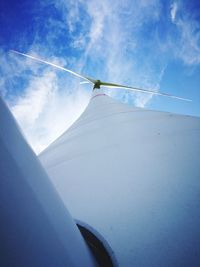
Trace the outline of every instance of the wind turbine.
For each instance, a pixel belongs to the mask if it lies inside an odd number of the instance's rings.
[[[91,78],[87,76],[83,75],[69,69],[62,67],[58,65],[39,58],[37,58],[28,54],[26,54],[13,50],[10,51],[23,56],[24,56],[37,61],[51,66],[74,75],[75,76],[79,78],[81,78],[86,81],[80,83],[89,83],[93,84],[93,90],[98,89],[99,89],[102,87],[114,88],[118,88],[126,90],[141,92],[157,95],[169,97],[181,100],[187,101],[191,101],[192,100],[180,97],[165,93],[153,91],[154,90],[149,90],[135,87],[117,84],[114,83],[104,82],[100,80]]]
[[[65,204],[69,207],[71,213],[90,248],[97,251],[104,251],[99,258],[103,259],[107,254],[109,263],[102,262],[101,266],[115,266],[123,267],[136,266],[147,267],[160,266],[164,267],[175,266],[188,266],[195,267],[200,266],[200,256],[199,252],[200,242],[200,212],[199,205],[200,183],[200,164],[199,160],[200,146],[200,118],[138,108],[131,108],[114,100],[103,93],[101,87],[106,86],[162,95],[188,101],[189,99],[127,86],[102,82],[26,54],[15,52],[22,55],[50,65],[70,73],[93,85],[93,95],[86,109],[75,123],[38,156],[48,175]]]

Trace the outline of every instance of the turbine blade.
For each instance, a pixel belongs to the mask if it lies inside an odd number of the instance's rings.
[[[89,77],[84,76],[80,74],[68,69],[55,64],[41,59],[35,57],[30,55],[19,52],[14,50],[10,50],[10,51],[15,53],[29,58],[37,61],[41,63],[43,63],[51,66],[56,68],[67,72],[76,76],[77,77],[81,78],[88,81],[89,82],[93,83],[94,85],[95,81],[95,80]]]
[[[91,82],[87,81],[81,81],[80,84],[89,84]]]
[[[188,99],[180,97],[165,93],[160,92],[156,92],[152,90],[150,90],[134,87],[127,86],[116,84],[104,82],[101,82],[101,86],[105,87],[114,88],[119,88],[127,90],[142,92],[158,95],[164,96],[177,99],[187,101],[193,101],[190,99]]]

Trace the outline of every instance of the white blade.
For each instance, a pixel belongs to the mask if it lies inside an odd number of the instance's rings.
[[[152,90],[148,90],[140,88],[133,87],[120,85],[111,83],[101,82],[101,86],[105,87],[114,88],[119,88],[127,90],[142,92],[158,95],[169,97],[181,100],[188,101],[192,101],[192,100],[176,96],[172,95],[166,93],[156,92]]]
[[[94,84],[95,82],[95,80],[91,78],[84,76],[73,71],[57,65],[53,63],[51,63],[47,61],[40,59],[30,55],[19,52],[14,50],[10,50],[10,51],[20,55],[22,55],[26,57],[30,58],[37,61],[41,63],[45,63],[46,64],[54,67],[67,72],[72,74],[76,76]]]
[[[91,82],[87,81],[81,81],[80,84],[89,84]]]

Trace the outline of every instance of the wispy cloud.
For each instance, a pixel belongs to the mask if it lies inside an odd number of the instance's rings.
[[[177,2],[173,2],[175,3],[172,3],[171,8],[170,15],[171,13],[171,18],[172,22],[174,22],[176,18],[176,15],[178,7],[178,3]]]
[[[38,154],[41,151],[52,142],[73,123],[82,112],[88,101],[90,95],[86,91],[77,89],[77,92],[72,94],[66,91],[59,91],[57,84],[58,83],[56,74],[48,70],[39,78],[33,78],[22,96],[18,97],[10,107],[15,117],[22,128],[26,137],[31,145]]]
[[[200,63],[200,26],[199,21],[195,20],[193,16],[189,13],[188,12],[184,5],[184,3],[179,2],[179,4],[176,2],[173,3],[171,7],[171,18],[172,22],[176,27],[179,38],[176,39],[176,43],[177,49],[175,49],[176,55],[178,57],[186,64],[191,65]],[[194,10],[193,12],[199,12]]]
[[[158,21],[160,13],[160,6],[159,1],[135,1],[134,5],[129,1],[122,2],[116,0],[113,4],[109,1],[93,1],[91,2],[87,2],[86,9],[91,19],[91,25],[89,33],[89,43],[86,49],[87,57],[94,57],[93,64],[94,62],[97,74],[102,75],[104,79],[115,82],[138,86],[139,87],[159,89],[159,87],[154,78],[150,73],[154,67],[153,66],[152,61],[154,61],[154,51],[155,47],[152,46],[152,51],[149,51],[149,55],[143,55],[142,51],[140,50],[141,40],[140,30],[145,23]],[[128,98],[133,100],[137,106],[145,106],[151,98],[149,95],[143,95],[131,93],[128,93],[129,97]],[[109,91],[109,95],[122,98],[124,94],[128,94],[123,91],[118,92],[116,91]],[[148,83],[143,79],[144,72],[148,78]],[[162,71],[162,66],[161,69],[156,68],[155,72],[159,72]]]

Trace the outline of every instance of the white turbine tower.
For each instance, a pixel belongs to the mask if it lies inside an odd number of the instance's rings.
[[[94,235],[104,247],[111,259],[113,265],[101,265],[127,267],[136,266],[149,267],[160,266],[164,267],[177,266],[200,266],[200,256],[199,252],[200,242],[200,211],[199,206],[200,184],[200,164],[199,160],[200,146],[200,119],[193,117],[138,108],[131,108],[114,100],[106,95],[99,86],[105,86],[149,92],[143,89],[108,83],[86,77],[51,63],[38,59],[37,60],[67,71],[94,84],[93,94],[87,108],[77,121],[63,134],[41,153],[39,157],[51,180],[57,189],[62,199],[66,204],[89,243],[96,247],[96,241],[92,240],[90,235]],[[150,91],[150,93],[162,95],[184,100],[186,99],[162,93]],[[35,59],[31,56],[17,52],[25,56]]]

